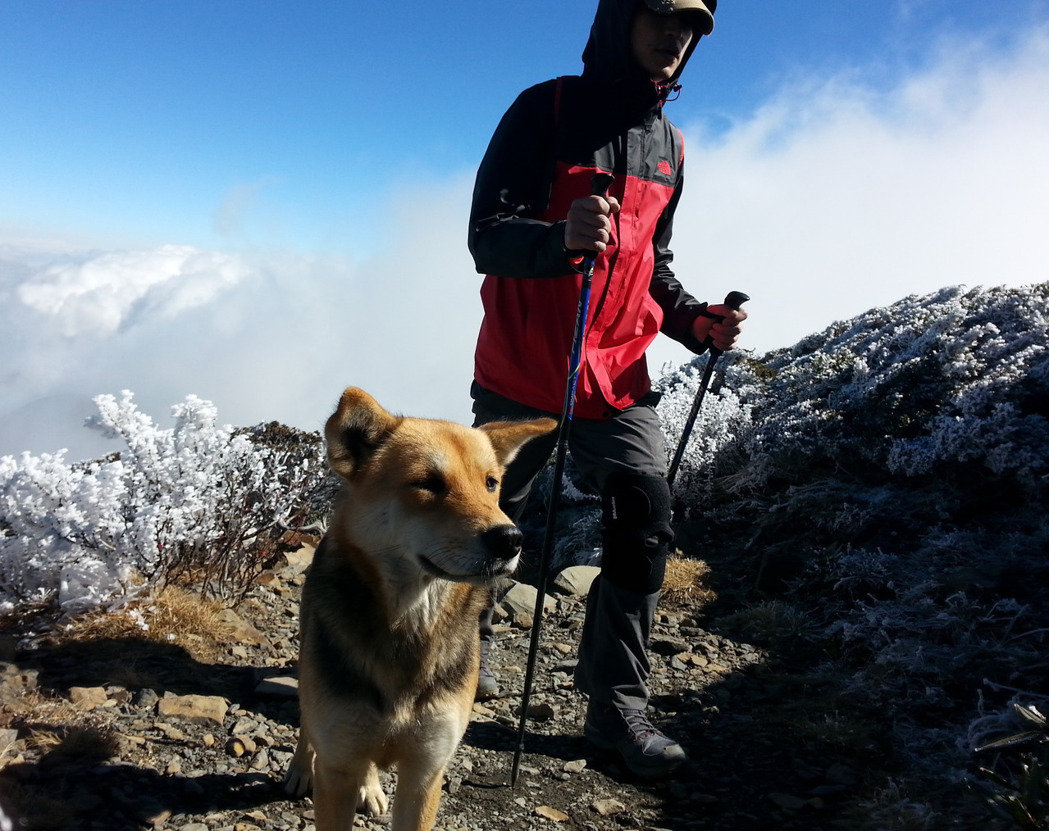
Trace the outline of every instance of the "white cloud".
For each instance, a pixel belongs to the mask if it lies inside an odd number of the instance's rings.
[[[216,401],[222,421],[245,425],[275,418],[308,429],[319,429],[345,384],[362,385],[393,410],[467,421],[473,345],[480,319],[479,286],[465,243],[472,174],[462,174],[394,193],[379,223],[389,230],[379,253],[359,262],[286,254],[233,255],[172,245],[151,251],[87,254],[39,243],[0,249],[0,301],[8,315],[0,336],[0,453],[73,447],[74,455],[95,451],[79,421],[91,413],[90,396],[131,388],[143,408],[157,417],[190,392]],[[972,43],[944,45],[943,57],[889,92],[865,85],[859,75],[794,83],[725,135],[712,139],[698,125],[686,126],[689,156],[687,189],[675,226],[676,269],[683,282],[699,297],[714,301],[737,287],[754,296],[745,344],[759,351],[786,345],[835,321],[948,284],[1030,283],[1049,279],[1049,156],[1043,151],[1049,123],[1049,31],[1036,31],[1010,54],[997,56]],[[662,338],[651,354],[652,366],[689,359],[684,349]]]
[[[437,207],[424,223],[417,220],[416,193],[398,195],[389,202],[389,227],[413,229],[410,240],[391,241],[385,254],[362,262],[287,254],[232,255],[173,245],[151,251],[90,254],[33,245],[0,249],[0,301],[10,312],[9,324],[0,331],[0,453],[70,449],[73,457],[95,454],[104,449],[80,423],[93,412],[92,396],[129,387],[144,410],[160,418],[189,392],[216,402],[222,421],[245,425],[276,419],[308,429],[319,429],[345,385],[362,385],[392,409],[464,420],[469,417],[468,393],[473,341],[480,318],[479,283],[464,245],[471,177],[428,188],[427,202]]]
[[[238,258],[217,252],[202,252],[188,246],[167,245],[151,251],[122,251],[99,254],[80,261],[66,261],[51,265],[18,285],[15,294],[24,306],[36,312],[64,338],[93,335],[99,337],[110,335],[125,325],[133,325],[136,319],[167,318],[209,303],[220,293],[245,277],[248,269]]]
[[[994,54],[977,43],[945,42],[938,60],[890,91],[872,89],[851,76],[791,85],[725,136],[710,139],[699,126],[687,131],[689,154],[687,192],[674,225],[678,275],[701,296],[713,299],[736,287],[754,296],[745,343],[760,350],[787,345],[834,322],[911,294],[928,292],[945,285],[1026,284],[1049,280],[1049,156],[1044,149],[1049,123],[1049,30],[1034,31],[1010,55]]]

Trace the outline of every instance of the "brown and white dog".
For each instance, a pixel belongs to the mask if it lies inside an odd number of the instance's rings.
[[[392,416],[363,390],[348,388],[325,427],[329,463],[345,484],[304,586],[300,610],[299,696],[301,711],[300,739],[286,778],[288,793],[303,795],[312,785],[317,831],[350,829],[358,805],[377,815],[388,808],[376,771],[397,764],[397,784],[392,813],[392,831],[420,831],[433,828],[446,766],[466,730],[477,681],[479,661],[478,613],[485,603],[487,582],[512,572],[519,559],[521,534],[498,506],[500,481],[505,467],[527,440],[555,429],[555,420],[491,423],[475,429],[448,422]]]

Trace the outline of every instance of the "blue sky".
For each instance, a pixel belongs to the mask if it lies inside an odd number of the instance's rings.
[[[2,0],[0,15],[0,298],[19,320],[0,340],[0,453],[75,447],[91,395],[130,387],[155,415],[191,392],[216,400],[222,416],[239,424],[277,417],[312,429],[348,382],[367,386],[394,409],[465,419],[472,342],[479,320],[476,278],[465,252],[465,221],[473,172],[498,118],[522,87],[576,71],[596,2],[589,0],[378,4],[319,2]],[[1049,0],[797,0],[791,3],[722,0],[714,34],[701,43],[684,75],[685,92],[667,111],[687,134],[690,176],[675,239],[682,280],[701,298],[716,300],[732,287],[754,294],[748,344],[757,351],[783,346],[838,319],[949,282],[981,283],[1045,281],[1048,173],[1044,159],[1049,111]],[[677,346],[660,344],[652,363],[689,359]]]

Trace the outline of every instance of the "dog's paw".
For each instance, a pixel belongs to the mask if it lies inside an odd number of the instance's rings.
[[[385,814],[390,806],[379,780],[377,770],[373,765],[367,774],[365,783],[359,788],[359,803],[358,812],[374,816]]]
[[[310,791],[312,783],[312,772],[309,767],[298,764],[297,760],[293,759],[289,766],[284,778],[284,790],[289,796],[301,798],[306,795]]]
[[[312,746],[304,736],[301,734],[294,754],[289,764],[284,781],[284,789],[287,794],[294,797],[302,797],[309,793],[312,787],[314,760],[314,752]]]

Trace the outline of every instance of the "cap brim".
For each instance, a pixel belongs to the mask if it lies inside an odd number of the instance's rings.
[[[716,0],[664,0],[645,0],[645,4],[653,11],[661,14],[680,13],[689,15],[690,19],[694,20],[693,28],[699,35],[708,35],[713,31],[714,25],[713,11],[716,7]]]

